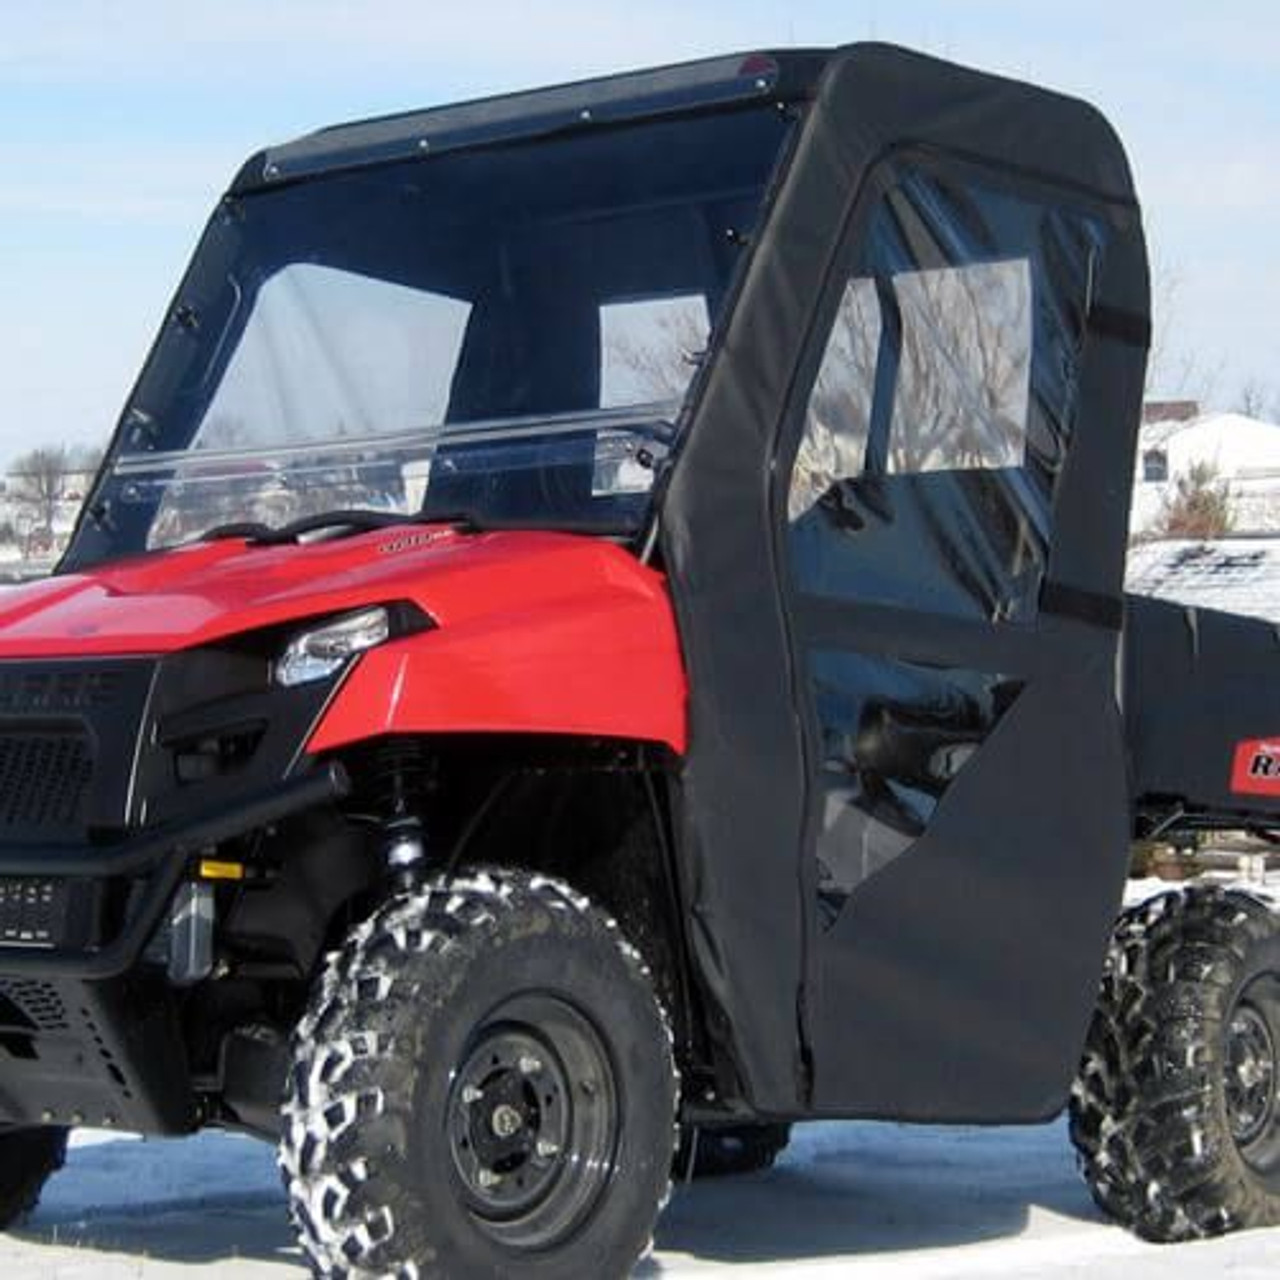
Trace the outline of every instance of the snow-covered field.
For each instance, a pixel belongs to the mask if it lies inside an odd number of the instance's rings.
[[[679,1190],[661,1225],[655,1254],[637,1271],[639,1277],[771,1276],[911,1277],[1068,1277],[1193,1280],[1230,1274],[1233,1280],[1273,1280],[1280,1268],[1280,1229],[1172,1249],[1145,1245],[1100,1219],[1077,1177],[1062,1122],[1027,1130],[945,1130],[862,1124],[805,1125],[775,1171]],[[215,1133],[177,1142],[148,1142],[89,1134],[78,1139],[66,1169],[50,1184],[41,1206],[21,1230],[0,1240],[0,1276],[8,1280],[164,1280],[203,1276],[250,1280],[306,1275],[293,1245],[270,1149],[247,1139]]]

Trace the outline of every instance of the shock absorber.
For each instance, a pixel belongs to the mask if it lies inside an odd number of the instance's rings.
[[[409,739],[383,745],[377,763],[377,786],[380,799],[380,811],[384,813],[382,853],[384,862],[393,879],[405,887],[411,887],[419,882],[430,861],[428,835],[422,815],[435,783],[433,762],[421,744]]]

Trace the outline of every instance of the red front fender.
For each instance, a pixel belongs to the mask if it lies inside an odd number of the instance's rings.
[[[306,749],[317,754],[389,734],[485,732],[591,735],[661,743],[682,754],[687,742],[686,681],[671,607],[662,577],[617,549],[597,545],[555,565],[544,596],[527,579],[518,592],[494,591],[501,584],[468,577],[465,597],[424,601],[440,628],[388,644],[361,657],[315,729]]]

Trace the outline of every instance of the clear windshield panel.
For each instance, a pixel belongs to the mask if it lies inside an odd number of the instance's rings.
[[[435,431],[288,443],[269,449],[208,448],[121,457],[112,470],[115,519],[125,522],[133,510],[147,511],[149,550],[189,541],[232,523],[276,527],[329,512],[371,511],[377,513],[497,522],[610,532],[637,526],[643,518],[657,466],[669,450],[679,401],[616,411],[443,427]]]
[[[466,301],[312,263],[291,263],[262,282],[224,374],[201,418],[191,442],[192,449],[268,448],[302,441],[376,436],[415,424],[443,423],[451,381],[472,307]]]
[[[682,403],[709,342],[790,126],[776,112],[756,107],[717,114],[649,122],[340,173],[225,202],[212,222],[130,404],[71,560],[86,561],[175,544],[230,523],[278,524],[337,508],[471,517],[477,522],[599,528],[626,534],[644,525],[657,468],[670,449]]]

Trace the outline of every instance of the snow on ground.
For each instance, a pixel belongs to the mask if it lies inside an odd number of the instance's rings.
[[[934,1128],[861,1123],[798,1125],[792,1146],[769,1173],[679,1188],[659,1226],[656,1251],[637,1270],[637,1280],[683,1280],[690,1277],[851,1277],[855,1280],[985,1279],[1002,1275],[1027,1280],[1203,1280],[1228,1274],[1234,1280],[1274,1280],[1280,1270],[1280,1228],[1201,1244],[1167,1247],[1147,1245],[1100,1217],[1077,1174],[1063,1120],[1022,1129]],[[77,1134],[66,1169],[51,1182],[38,1209],[19,1230],[0,1239],[0,1276],[5,1280],[196,1280],[203,1277],[255,1280],[306,1276],[294,1243],[270,1147],[246,1138],[217,1132],[177,1141],[147,1141],[101,1133]],[[1173,886],[1147,880],[1130,884],[1130,902]],[[1274,873],[1258,889],[1280,897]]]
[[[1099,1218],[1077,1176],[1062,1121],[1032,1129],[954,1130],[863,1124],[818,1124],[799,1127],[794,1144],[771,1173],[680,1189],[660,1225],[656,1252],[636,1272],[641,1280],[728,1275],[751,1277],[851,1276],[858,1280],[934,1277],[992,1277],[1154,1280],[1173,1274],[1184,1280],[1229,1274],[1236,1280],[1273,1280],[1280,1268],[1280,1230],[1252,1233],[1205,1244],[1172,1248],[1146,1245]],[[0,1276],[7,1280],[162,1280],[210,1276],[257,1280],[306,1275],[295,1251],[270,1148],[245,1138],[215,1133],[180,1141],[147,1141],[88,1134],[78,1137],[66,1169],[49,1186],[42,1204],[23,1228],[0,1240]]]

